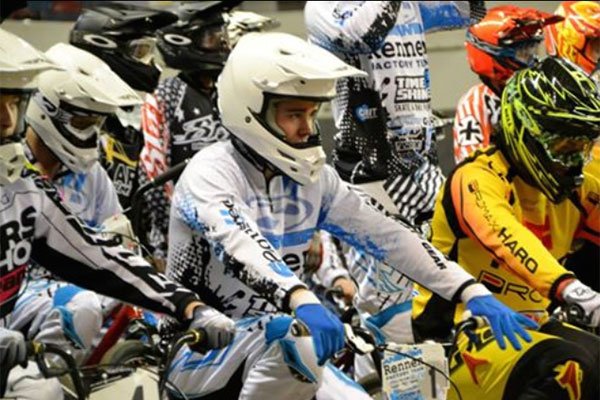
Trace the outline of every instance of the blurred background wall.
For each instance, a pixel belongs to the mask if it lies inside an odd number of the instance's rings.
[[[473,85],[478,83],[478,78],[469,69],[464,48],[464,29],[455,31],[440,32],[427,35],[427,46],[431,72],[432,88],[432,104],[434,109],[447,116],[453,116],[456,104],[461,96]],[[28,9],[20,11],[18,17],[31,17],[19,20],[8,19],[2,24],[2,28],[17,34],[41,50],[45,50],[58,42],[68,42],[68,34],[81,9],[105,2],[99,1],[28,1]],[[290,33],[306,38],[306,31],[304,26],[303,1],[245,1],[239,8],[264,14],[276,18],[282,24],[275,30]],[[547,12],[554,12],[560,1],[485,1],[488,8],[503,4],[511,4],[524,7],[534,7]],[[439,141],[440,162],[446,172],[453,166],[451,134],[448,128]],[[321,117],[321,125],[325,133],[324,144],[329,155],[334,128],[329,111],[325,110]],[[134,3],[145,3],[160,7],[171,7],[178,2],[168,1],[142,1]],[[174,73],[174,71],[165,70],[162,75],[167,76]]]

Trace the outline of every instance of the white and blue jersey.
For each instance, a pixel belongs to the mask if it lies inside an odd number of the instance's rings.
[[[50,275],[48,265],[60,261],[56,260],[44,260],[33,258],[29,270],[29,281],[25,291],[19,296],[12,315],[11,328],[25,331],[29,338],[74,346],[73,349],[85,349],[72,352],[78,360],[82,359],[91,346],[94,339],[100,332],[103,316],[102,302],[111,303],[107,299],[69,283],[63,282],[61,278]],[[62,166],[51,182],[55,188],[58,196],[66,208],[91,228],[96,228],[113,215],[123,213],[116,192],[105,170],[97,161],[87,173],[75,173]],[[36,161],[29,147],[25,146],[27,157],[33,165]]]
[[[245,399],[284,398],[311,399],[316,394],[318,399],[369,398],[331,366],[315,368],[315,355],[310,337],[294,334],[291,328],[289,297],[293,289],[306,287],[299,277],[315,230],[324,230],[379,260],[384,261],[448,299],[458,299],[463,288],[476,282],[456,264],[448,261],[428,243],[422,240],[405,225],[381,213],[367,203],[362,196],[341,180],[333,168],[326,165],[315,183],[300,185],[282,174],[265,175],[264,165],[241,147],[236,138],[206,147],[194,156],[182,174],[175,188],[171,210],[167,275],[200,295],[205,302],[237,320],[238,329],[233,343],[225,349],[202,355],[183,348],[172,364],[169,377],[189,398],[198,398],[210,393],[218,393],[224,398],[240,397]]]
[[[436,194],[443,181],[443,176],[437,165],[434,119],[431,107],[431,83],[425,34],[436,31],[463,28],[480,15],[473,14],[484,10],[483,6],[470,8],[478,2],[458,1],[308,1],[305,8],[305,20],[310,41],[332,52],[348,63],[368,73],[368,77],[352,77],[340,79],[337,85],[337,96],[333,103],[333,113],[339,133],[335,137],[334,163],[342,179],[357,184],[383,180],[386,191],[405,219],[412,222],[431,212]]]
[[[237,150],[231,140],[212,145],[196,154],[183,173],[175,189],[171,213],[167,275],[200,294],[206,302],[230,316],[239,317],[289,310],[289,295],[292,290],[306,285],[299,278],[312,237],[316,229],[324,230],[381,261],[385,262],[448,299],[457,298],[462,287],[473,279],[462,268],[446,259],[427,242],[422,240],[403,224],[379,212],[366,203],[363,198],[342,181],[330,166],[324,166],[316,183],[300,185],[282,174],[266,179],[259,165]]]

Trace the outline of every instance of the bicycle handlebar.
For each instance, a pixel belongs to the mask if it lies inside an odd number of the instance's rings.
[[[80,370],[81,368],[76,362],[71,354],[63,350],[57,345],[32,341],[26,341],[26,349],[28,358],[33,358],[37,364],[44,378],[51,378],[61,376],[67,374],[70,376],[74,386],[76,396],[78,400],[85,400],[89,390],[85,386]],[[189,330],[178,336],[169,350],[168,354],[164,361],[168,362],[179,350],[184,344],[195,345],[199,344],[206,339],[206,332],[200,328],[195,330]],[[66,368],[49,366],[44,358],[45,354],[52,354],[58,356],[66,364]],[[164,387],[165,380],[163,380],[164,370],[161,370],[160,379],[161,383],[160,385],[161,391]],[[166,367],[169,365],[164,363]]]

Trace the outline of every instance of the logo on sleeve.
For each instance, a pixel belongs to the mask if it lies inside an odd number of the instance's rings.
[[[581,384],[583,377],[583,372],[578,363],[572,360],[570,360],[563,364],[559,365],[553,370],[557,372],[555,379],[561,388],[567,391],[570,400],[581,400]]]
[[[4,272],[8,272],[12,271],[14,267],[29,263],[31,248],[31,243],[29,239],[33,236],[34,231],[35,217],[36,209],[31,206],[21,212],[20,220],[13,220],[5,222],[0,225],[0,269]]]

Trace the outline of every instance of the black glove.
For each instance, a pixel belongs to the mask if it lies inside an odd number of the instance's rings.
[[[26,366],[27,360],[27,354],[24,336],[20,332],[3,328],[0,328],[0,364],[2,369],[6,368],[8,370],[12,369],[14,366],[19,365]]]
[[[211,349],[217,349],[226,347],[233,339],[235,331],[235,324],[233,320],[211,307],[206,305],[200,305],[193,310],[193,317],[188,329],[196,329],[206,332],[206,339],[201,341],[198,345],[189,346],[192,350],[202,352]]]

